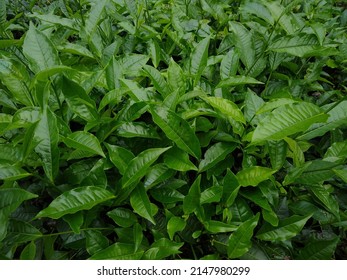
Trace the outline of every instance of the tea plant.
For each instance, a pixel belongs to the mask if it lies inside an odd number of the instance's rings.
[[[347,102],[346,97],[347,13],[344,1],[271,1],[249,0],[239,1],[191,0],[58,0],[40,1],[0,2],[0,258],[5,259],[320,259],[345,259],[347,255],[346,231],[347,223]]]

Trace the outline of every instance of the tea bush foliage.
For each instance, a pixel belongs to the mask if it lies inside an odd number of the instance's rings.
[[[347,255],[347,129],[346,69],[347,55],[347,10],[344,1],[321,0],[295,1],[225,0],[70,0],[42,1],[0,1],[0,258],[5,259],[139,259],[345,259]]]

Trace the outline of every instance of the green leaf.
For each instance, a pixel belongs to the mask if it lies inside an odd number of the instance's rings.
[[[258,239],[266,241],[284,241],[294,237],[300,233],[307,221],[311,218],[312,214],[305,216],[299,216],[295,215],[285,219],[281,220],[276,228],[268,224],[264,224],[257,233],[256,236]]]
[[[337,245],[339,241],[340,241],[338,237],[335,238],[330,240],[316,240],[312,241],[306,245],[303,249],[300,250],[298,255],[296,259],[301,260],[332,260]]]
[[[204,158],[200,163],[199,166],[199,173],[203,172],[211,168],[221,161],[223,161],[227,155],[231,153],[236,148],[236,144],[232,143],[227,143],[219,142],[210,147],[205,153]]]
[[[103,250],[104,249],[109,246],[109,241],[107,237],[103,235],[100,231],[94,230],[88,230],[84,232],[86,237],[86,248],[87,252],[91,255],[93,255],[99,251]]]
[[[20,260],[34,260],[36,255],[36,247],[35,242],[31,241],[30,243],[25,246],[20,255]]]
[[[298,102],[294,100],[289,98],[277,98],[279,99],[274,99],[270,100],[265,103],[258,109],[256,113],[257,115],[260,114],[267,112],[287,104],[292,104]]]
[[[255,63],[255,49],[253,41],[251,32],[242,25],[242,23],[236,22],[229,22],[229,27],[232,33],[233,38],[235,43],[235,46],[242,62],[246,67],[247,71],[251,69]]]
[[[347,141],[344,141],[340,142],[336,142],[331,145],[327,150],[324,156],[324,159],[327,160],[330,158],[340,158],[344,159],[347,158]]]
[[[123,67],[124,74],[131,76],[137,76],[140,74],[140,70],[144,67],[149,59],[150,58],[146,55],[138,54],[131,54],[124,57],[123,56],[122,63],[122,69]]]
[[[8,243],[17,244],[25,243],[36,240],[40,238],[42,238],[43,234],[35,227],[28,222],[25,222],[20,220],[14,219],[10,219],[8,225],[8,233],[4,242]]]
[[[281,53],[287,53],[291,55],[301,57],[305,57],[315,55],[320,56],[324,56],[325,51],[325,55],[329,55],[330,48],[324,46],[320,46],[320,45],[315,35],[311,34],[299,34],[296,36],[292,36],[282,37],[278,40],[273,43],[269,46],[269,50]]]
[[[202,97],[202,99],[208,103],[214,108],[220,112],[220,113],[226,117],[230,117],[235,120],[244,123],[246,122],[244,116],[242,112],[236,104],[230,100],[219,97],[214,97],[211,96],[207,97]]]
[[[329,192],[324,186],[317,185],[315,186],[309,187],[310,192],[312,192],[314,196],[325,209],[330,212],[336,217],[340,220],[339,205],[339,204],[336,198],[332,195]]]
[[[238,194],[240,187],[241,187],[239,183],[237,178],[234,173],[229,170],[231,169],[227,169],[226,175],[224,176],[223,181],[223,200],[225,203],[227,207],[231,206],[234,202]]]
[[[324,108],[329,108],[331,105],[333,108],[327,112],[328,116],[329,116],[326,121],[327,122],[323,123],[324,120],[321,120],[317,121],[310,126],[302,135],[297,138],[300,140],[309,140],[316,137],[324,135],[326,133],[346,124],[347,122],[347,113],[346,109],[347,105],[347,100],[346,100],[336,104],[330,104]]]
[[[138,185],[133,191],[131,194],[130,199],[130,203],[136,213],[142,217],[143,217],[155,225],[156,223],[154,219],[154,214],[153,207],[150,201],[145,189],[142,185]]]
[[[183,194],[178,191],[174,189],[163,187],[156,189],[150,191],[153,198],[158,201],[165,204],[175,203],[181,201],[183,201],[185,197]]]
[[[88,132],[84,131],[79,131],[72,133],[63,139],[64,142],[68,147],[81,150],[95,154],[97,154],[103,157],[105,157],[105,155],[101,147],[98,139],[92,134]]]
[[[80,229],[83,224],[84,220],[84,217],[82,212],[78,212],[76,213],[63,216],[63,220],[68,223],[73,232],[77,234],[80,234],[81,230],[82,229]]]
[[[198,159],[199,159],[201,155],[200,144],[198,139],[194,132],[190,126],[187,122],[172,111],[164,107],[158,106],[151,106],[151,113],[154,121],[161,129],[165,133],[166,137],[175,142],[178,147],[187,152],[191,155]]]
[[[228,256],[230,259],[237,258],[243,255],[251,248],[252,244],[251,239],[253,235],[254,228],[257,226],[259,218],[259,212],[257,215],[250,219],[242,223],[230,236],[228,240],[228,246],[227,250]]]
[[[88,36],[88,40],[90,40],[93,38],[93,34],[95,33],[99,23],[102,19],[102,15],[103,15],[106,4],[110,1],[107,0],[101,0],[96,3],[92,8],[88,17],[85,22],[85,27],[84,25],[86,35]]]
[[[176,232],[180,232],[181,231],[185,228],[186,224],[186,221],[183,219],[179,217],[173,216],[173,218],[172,216],[168,222],[167,227],[167,231],[171,240],[173,240],[173,238]]]
[[[26,57],[30,63],[32,70],[36,73],[60,64],[60,61],[58,53],[53,44],[46,35],[42,32],[35,28],[31,23],[29,29],[25,37],[23,45],[23,52]]]
[[[21,168],[13,165],[4,163],[0,163],[0,180],[9,180],[13,181],[21,179],[27,177],[32,175]]]
[[[108,216],[118,225],[122,227],[130,227],[136,223],[137,223],[137,218],[136,216],[131,210],[124,208],[119,207],[108,212],[107,211],[107,216]]]
[[[201,175],[199,175],[194,182],[190,187],[188,194],[185,197],[183,201],[183,210],[186,215],[187,215],[194,212],[195,211],[200,207],[200,202],[201,196],[200,189]]]
[[[333,169],[333,172],[346,183],[347,183],[347,170],[339,170]]]
[[[67,42],[65,42],[65,43],[57,47],[57,48],[60,52],[72,54],[80,56],[83,56],[88,58],[95,59],[95,58],[92,52],[91,52],[85,47],[79,44],[75,44]]]
[[[151,39],[148,43],[149,49],[149,53],[151,57],[152,62],[155,68],[157,68],[161,60],[161,49],[159,44],[156,39]]]
[[[122,179],[122,187],[125,188],[129,187],[132,185],[136,185],[141,179],[147,173],[149,168],[159,157],[159,156],[172,147],[168,147],[166,148],[154,148],[148,149],[142,152],[136,157],[130,161]]]
[[[304,131],[310,126],[314,123],[327,121],[328,115],[324,111],[315,105],[311,103],[301,102],[297,104],[288,104],[280,107],[276,109],[263,119],[261,121],[255,130],[252,137],[252,142],[257,143],[261,142],[265,140],[279,140],[283,139],[287,136],[300,132]]]
[[[224,57],[221,62],[220,71],[220,75],[222,80],[227,80],[229,77],[236,76],[237,71],[239,64],[239,54],[233,49],[231,49]]]
[[[167,180],[173,176],[176,172],[173,170],[167,167],[167,165],[163,163],[160,163],[150,168],[149,172],[146,175],[146,177],[144,181],[144,185],[146,189],[148,189],[154,187],[154,186],[166,181]]]
[[[219,202],[222,196],[223,191],[223,187],[221,186],[214,186],[209,188],[208,188],[201,193],[200,200],[200,205],[205,204],[209,204],[215,202]]]
[[[120,173],[120,174],[124,175],[124,174],[127,169],[128,165],[134,158],[134,154],[130,151],[122,147],[113,145],[106,143],[104,143],[108,151],[109,157],[111,161],[118,169]]]
[[[8,219],[11,213],[16,210],[23,201],[35,198],[38,196],[36,195],[21,189],[17,188],[12,188],[10,189],[0,189],[0,221],[2,226],[0,228],[0,241],[1,241],[5,238],[7,230]]]
[[[149,126],[144,123],[134,122],[125,122],[118,127],[116,131],[119,136],[127,138],[139,137],[143,138],[160,139],[159,135],[158,134],[154,129],[154,128]]]
[[[253,188],[251,189],[246,189],[246,190],[242,192],[242,196],[253,202],[257,205],[261,207],[263,215],[264,220],[268,222],[273,226],[277,226],[279,221],[277,216],[274,212],[269,203],[267,197],[264,196],[262,192],[259,188]]]
[[[167,83],[162,75],[158,70],[151,66],[147,65],[146,64],[143,68],[144,72],[151,80],[154,86],[154,87],[163,97],[164,98],[170,93],[169,90]]]
[[[288,146],[286,142],[283,140],[276,141],[275,140],[271,141],[268,141],[268,148],[271,165],[273,170],[278,170],[282,168],[285,162],[287,154],[287,150]]]
[[[3,84],[7,87],[10,92],[11,97],[15,97],[13,101],[18,102],[27,106],[34,106],[33,102],[32,95],[29,89],[30,76],[25,68],[22,64],[15,60],[0,59],[0,79]]]
[[[63,216],[69,214],[73,214],[79,211],[84,210],[88,210],[101,203],[114,198],[115,196],[111,193],[103,188],[91,186],[84,187],[79,187],[65,192],[56,198],[50,203],[48,207],[39,212],[36,216],[36,218],[47,217],[54,219],[58,219]]]
[[[276,171],[273,170],[269,168],[258,166],[251,166],[253,167],[246,168],[238,172],[236,175],[238,181],[241,186],[256,186],[261,182],[269,179]]]
[[[293,34],[296,30],[298,28],[294,25],[295,21],[293,17],[288,11],[292,6],[296,2],[294,1],[290,4],[293,4],[286,7],[282,6],[280,3],[274,2],[264,2],[264,5],[267,7],[271,14],[273,18],[274,22],[278,22],[283,29],[289,34]]]
[[[251,77],[243,76],[236,76],[232,77],[229,77],[225,79],[224,79],[215,87],[219,88],[235,86],[249,84],[263,84],[263,83]]]
[[[79,31],[78,27],[73,19],[71,19],[54,15],[52,14],[41,14],[34,12],[31,14],[26,15],[31,18],[31,17],[36,18],[42,21],[54,24],[63,26],[65,28],[71,29],[75,31]]]
[[[214,234],[221,233],[232,232],[238,229],[240,225],[236,224],[230,224],[219,221],[211,220],[209,221],[204,222],[204,226],[207,231]]]
[[[195,47],[192,52],[190,62],[190,66],[189,70],[190,74],[194,77],[194,84],[196,85],[200,78],[200,77],[204,70],[207,64],[208,56],[208,51],[210,42],[210,38],[208,37],[199,42]]]
[[[51,182],[53,182],[58,172],[59,166],[59,148],[58,150],[59,134],[57,124],[56,116],[48,109],[43,112],[39,121],[36,126],[34,134],[34,143],[38,143],[35,147],[35,151],[39,156],[41,160],[43,168],[47,177],[48,177]]]
[[[173,255],[181,253],[179,249],[183,246],[184,243],[179,243],[169,240],[165,238],[162,238],[152,244],[150,249],[147,250],[144,254],[143,259],[148,260],[160,260],[170,256]]]
[[[176,147],[174,147],[164,154],[164,163],[170,168],[175,170],[184,172],[186,171],[193,170],[197,171],[198,170],[196,166],[189,160],[189,154]]]
[[[183,71],[179,65],[171,58],[170,61],[168,69],[168,83],[172,91],[178,89],[178,91],[181,96],[185,93],[185,89],[186,85],[185,84],[185,80],[184,76]]]
[[[63,83],[62,90],[70,109],[77,115],[86,121],[92,122],[98,119],[98,114],[96,108],[95,102],[87,95],[85,91],[80,85],[65,77],[64,76],[62,83]]]
[[[102,250],[97,252],[88,259],[91,260],[140,260],[143,254],[143,251],[134,252],[134,246],[133,244],[129,244],[121,243],[117,242]]]

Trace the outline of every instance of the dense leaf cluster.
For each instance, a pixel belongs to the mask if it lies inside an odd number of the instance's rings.
[[[75,0],[35,1],[0,1],[0,257],[4,259],[293,259],[342,259],[347,257],[347,139],[346,63],[347,59],[347,12],[343,4],[336,1],[184,0]]]

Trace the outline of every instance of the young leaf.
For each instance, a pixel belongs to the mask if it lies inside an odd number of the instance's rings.
[[[331,109],[331,110],[327,112],[329,116],[326,121],[325,123],[321,120],[317,121],[310,126],[302,135],[297,138],[300,140],[309,140],[315,137],[321,136],[325,134],[326,132],[331,131],[347,123],[347,113],[346,109],[347,105],[347,100],[344,101],[343,101],[338,104],[329,104],[329,106],[336,106]]]
[[[178,89],[178,92],[181,97],[185,92],[185,80],[184,76],[183,71],[179,65],[171,58],[170,61],[168,69],[168,83],[172,91]]]
[[[110,1],[108,0],[100,0],[93,6],[87,19],[85,22],[85,32],[88,37],[89,41],[90,40],[93,38],[93,34],[94,34],[97,28],[99,23],[102,19],[102,15],[104,11],[106,4]]]
[[[166,148],[154,148],[148,149],[142,152],[136,157],[130,161],[128,166],[124,173],[124,175],[122,179],[122,187],[125,188],[129,187],[129,186],[137,184],[141,179],[148,171],[149,167],[158,159],[160,155],[172,147],[168,147]]]
[[[253,235],[254,228],[257,226],[259,218],[259,213],[257,213],[257,215],[250,219],[242,223],[230,236],[228,242],[228,246],[227,250],[228,256],[230,259],[237,258],[243,255],[251,248],[252,244],[251,239]]]
[[[21,253],[20,258],[20,260],[34,260],[36,255],[36,246],[35,242],[32,241],[28,244],[27,244]]]
[[[231,22],[229,23],[230,29],[233,33],[233,37],[235,42],[235,45],[239,55],[242,62],[246,67],[247,70],[251,69],[255,63],[255,49],[254,44],[252,38],[251,32],[246,29],[242,23],[235,22]]]
[[[34,105],[31,91],[29,89],[29,85],[30,79],[29,75],[27,71],[22,64],[15,60],[0,59],[0,79],[3,84],[7,87],[10,92],[10,94],[15,99],[11,101],[14,101],[27,106],[32,106]],[[2,91],[2,96],[5,93]]]
[[[314,123],[327,121],[328,116],[322,109],[311,103],[303,102],[295,104],[288,104],[276,109],[263,119],[261,121],[253,133],[252,142],[257,143],[261,142],[265,140],[279,140],[283,139],[287,136],[291,135],[298,132],[304,131],[310,126]]]
[[[176,147],[174,147],[164,154],[164,163],[170,168],[179,171],[186,172],[184,171],[194,170],[198,170],[196,166],[189,160],[189,154]]]
[[[241,187],[234,173],[229,170],[231,169],[227,169],[226,175],[224,176],[223,181],[223,202],[224,200],[225,204],[227,207],[231,206],[234,202],[238,194],[240,187]]]
[[[144,72],[151,80],[154,86],[154,87],[163,97],[164,99],[169,93],[169,89],[167,83],[161,73],[155,68],[151,66],[147,65],[146,64],[143,68]]]
[[[148,260],[160,260],[175,254],[179,254],[180,253],[179,249],[183,246],[183,242],[179,243],[169,240],[165,238],[162,238],[152,244],[150,249],[147,250],[144,254],[143,259]]]
[[[55,114],[48,109],[41,114],[41,120],[37,123],[34,134],[34,143],[38,143],[35,148],[35,152],[40,156],[45,173],[51,182],[53,182],[56,175],[57,175],[59,167],[59,151],[58,147],[59,137],[56,118]]]
[[[305,216],[299,216],[295,215],[285,219],[281,220],[276,228],[268,224],[264,224],[257,233],[256,236],[258,239],[266,241],[284,241],[294,237],[300,232],[308,220],[311,218],[312,214]]]
[[[137,222],[137,218],[136,216],[131,210],[124,208],[119,207],[108,212],[107,211],[107,216],[108,216],[118,225],[122,227],[130,227]]]
[[[150,201],[145,189],[143,185],[138,185],[133,191],[131,194],[130,199],[130,203],[136,213],[142,217],[143,217],[155,225],[156,223],[154,219],[153,207]]]
[[[183,210],[186,215],[187,215],[194,212],[195,211],[200,207],[200,200],[201,196],[200,189],[201,176],[200,174],[191,186],[188,193],[185,197],[183,201]]]
[[[263,83],[251,77],[243,76],[235,76],[233,77],[229,77],[221,81],[216,87],[219,88],[235,86],[249,84],[263,84]]]
[[[226,156],[232,152],[236,148],[236,144],[232,143],[227,143],[219,142],[210,147],[205,153],[204,158],[200,163],[199,166],[199,173],[203,172],[211,168],[221,161],[225,159]]]
[[[91,186],[87,186],[85,187],[79,187],[65,192],[53,200],[48,207],[39,212],[36,216],[36,218],[47,217],[54,219],[58,219],[63,216],[69,214],[73,214],[79,211],[84,210],[88,210],[97,205],[111,199],[115,197],[113,194],[103,188]]]
[[[326,55],[329,55],[329,48],[322,46],[320,46],[318,41],[315,35],[311,34],[300,34],[294,37],[292,36],[283,37],[275,42],[269,46],[269,49],[276,52],[284,53],[288,53],[292,55],[302,57],[314,55],[314,54],[323,56],[325,50]]]
[[[83,213],[81,211],[76,213],[63,216],[63,220],[68,223],[73,232],[77,234],[80,234],[81,230],[81,226],[83,225],[84,219]]]
[[[268,148],[272,169],[277,170],[279,170],[284,164],[286,159],[287,153],[288,144],[283,140],[276,141],[274,140],[272,141],[268,141]]]
[[[183,119],[173,112],[164,107],[152,105],[150,111],[152,115],[154,121],[164,132],[167,138],[175,142],[178,147],[187,152],[191,155],[198,159],[199,159],[201,155],[200,144],[198,139],[194,132],[188,123]]]
[[[144,123],[134,122],[127,122],[123,123],[118,127],[116,131],[119,136],[127,138],[139,137],[144,138],[160,139],[160,138],[158,134],[155,130],[154,128],[149,126]]]
[[[202,99],[208,103],[226,117],[230,117],[236,121],[240,122],[245,123],[245,119],[243,113],[235,103],[227,99],[226,99],[219,97],[214,97],[211,96],[207,97],[202,97]]]
[[[94,135],[88,132],[82,131],[78,131],[69,135],[63,139],[65,144],[69,147],[100,155],[100,156],[105,157],[105,156],[98,140]]]
[[[58,54],[58,53],[53,44],[45,34],[34,27],[35,26],[31,23],[28,31],[25,37],[23,45],[23,52],[26,57],[30,63],[32,70],[36,73],[60,64],[60,60]]]
[[[186,226],[186,222],[184,219],[174,216],[173,217],[172,216],[168,222],[167,227],[167,229],[168,233],[171,240],[173,239],[175,233],[178,232],[182,231],[185,227]]]
[[[111,161],[118,169],[120,173],[120,174],[124,175],[124,174],[127,169],[128,165],[134,158],[134,154],[130,151],[122,147],[113,145],[106,143],[104,143],[108,151],[109,157]]]
[[[32,175],[21,168],[13,165],[4,163],[0,163],[0,180],[9,180],[13,181],[21,179],[27,177]]]
[[[65,77],[64,76],[63,81],[62,91],[65,97],[70,109],[76,114],[83,119],[89,122],[93,122],[99,118],[96,108],[95,102],[87,95],[85,91],[80,85]]]
[[[269,168],[258,166],[253,166],[248,168],[247,168],[240,171],[236,174],[237,179],[240,185],[243,186],[256,186],[261,182],[266,180],[270,178],[276,171],[273,170]]]
[[[211,38],[207,37],[199,42],[195,47],[193,50],[191,55],[190,66],[189,70],[191,75],[194,77],[194,84],[198,84],[197,83],[207,64],[208,54],[210,39]]]
[[[91,255],[93,255],[99,251],[103,250],[104,249],[109,246],[109,241],[107,237],[103,235],[100,231],[94,230],[86,230],[88,231],[84,231],[84,233],[86,237],[86,248],[87,252]]]

